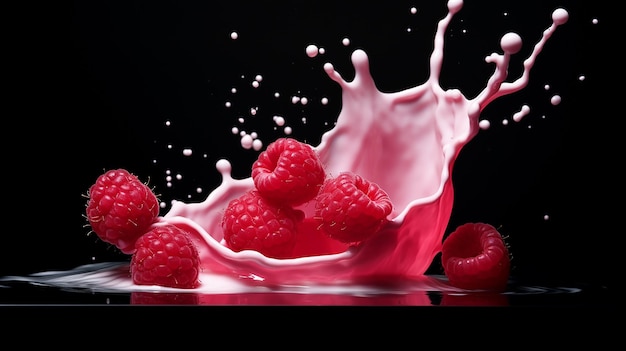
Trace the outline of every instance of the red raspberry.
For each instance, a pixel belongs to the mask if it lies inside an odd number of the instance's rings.
[[[467,223],[460,226],[447,237],[443,243],[441,260],[445,273],[451,285],[465,289],[495,290],[500,291],[506,288],[510,272],[510,259],[508,249],[501,235],[496,228],[488,224],[480,223]]]
[[[290,138],[280,138],[269,145],[265,151],[261,152],[258,158],[253,165],[251,174],[256,188],[262,196],[271,201],[287,205],[296,206],[311,200],[317,195],[318,191],[326,176],[324,168],[315,150],[309,145]]]
[[[316,199],[315,208],[315,217],[320,223],[323,230],[331,237],[348,244],[356,244],[367,239],[380,229],[387,221],[387,216],[392,212],[393,206],[388,194],[376,184],[364,179],[360,176],[350,172],[344,172],[335,178],[327,180],[322,186]]]
[[[132,257],[130,266],[133,283],[140,285],[154,285],[177,288],[194,288],[198,286],[199,267],[200,261],[198,251],[187,232],[173,225],[157,226],[141,236],[136,242],[136,251]]]
[[[222,221],[223,234],[227,247],[237,252],[248,249],[257,251],[268,257],[279,258],[286,258],[290,256],[296,241],[296,230],[298,223],[304,219],[304,212],[285,206],[278,206],[269,202],[255,190],[251,190],[231,201],[226,208]]]
[[[119,248],[123,253],[132,254],[135,250],[135,242],[148,228],[156,219],[159,213],[158,201],[156,196],[147,185],[143,183],[134,175],[123,169],[109,170],[98,177],[95,183],[90,188],[88,194],[89,199],[87,205],[86,212],[87,218],[92,229],[102,240]]]

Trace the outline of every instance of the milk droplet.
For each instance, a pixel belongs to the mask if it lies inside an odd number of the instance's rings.
[[[306,105],[308,102],[308,98],[304,97],[303,96],[300,100],[300,102],[302,105]]]
[[[225,159],[221,159],[216,162],[216,168],[220,174],[221,173],[222,175],[226,175],[231,173],[232,169],[232,167],[229,161]]]
[[[247,134],[243,136],[240,141],[241,142],[241,146],[245,149],[249,149],[252,147],[253,139],[251,135]]]
[[[516,113],[513,115],[513,119],[515,122],[519,122],[525,116],[529,114],[530,110],[530,109],[528,105],[523,105],[520,111]]]
[[[513,54],[518,53],[522,46],[522,39],[518,34],[510,32],[504,35],[501,39],[501,47],[503,51],[509,54]]]
[[[230,35],[231,39],[236,40],[234,39],[238,39],[238,33],[233,31]]]
[[[187,148],[188,149],[184,149],[183,151],[183,155],[187,156],[191,156],[192,154],[192,150]]]
[[[413,7],[410,9],[410,13],[412,14],[416,14],[417,12],[417,8]]]
[[[255,139],[252,144],[252,148],[256,151],[258,151],[263,147],[263,143],[258,139]]]
[[[483,120],[479,121],[479,126],[482,130],[486,130],[490,128],[490,122],[487,120]]]
[[[287,136],[288,135],[292,134],[292,128],[287,126],[287,127],[284,128],[284,132]]]
[[[273,119],[276,125],[279,126],[283,126],[285,123],[285,119],[283,117],[279,116],[274,116]]]
[[[344,38],[342,41],[342,43],[345,47],[346,46],[350,45],[350,39],[348,38]]]
[[[556,106],[556,105],[560,104],[561,100],[561,97],[558,95],[554,95],[551,99],[551,104]]]
[[[306,51],[307,56],[311,57],[312,58],[317,56],[319,52],[318,48],[316,45],[312,45],[312,44],[307,46],[305,51]]]
[[[553,12],[552,17],[554,24],[558,26],[563,24],[566,23],[569,18],[569,14],[566,10],[562,8],[558,8]]]
[[[252,86],[255,88],[258,88],[259,86],[259,81],[256,81],[256,80],[252,82]]]
[[[321,103],[324,105],[327,105],[329,101],[328,98],[325,97],[321,99]]]
[[[225,107],[230,108],[232,106],[231,102],[227,101],[225,104]]]

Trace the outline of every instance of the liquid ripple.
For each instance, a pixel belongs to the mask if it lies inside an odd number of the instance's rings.
[[[248,279],[240,280],[205,273],[201,274],[202,285],[195,289],[181,289],[156,286],[141,286],[133,284],[127,262],[105,262],[84,265],[65,271],[48,271],[25,276],[12,276],[0,277],[0,283],[6,288],[18,287],[13,284],[23,284],[56,288],[69,292],[86,293],[131,294],[131,304],[147,304],[240,305],[400,305],[423,306],[442,305],[507,306],[513,296],[578,294],[582,288],[572,287],[552,287],[532,285],[518,285],[511,283],[508,289],[501,293],[461,290],[450,285],[444,275],[426,275],[417,279],[408,280],[382,286],[348,284],[334,285],[269,285],[260,280],[256,281]]]

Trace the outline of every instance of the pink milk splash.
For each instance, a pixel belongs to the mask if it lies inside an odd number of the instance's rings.
[[[444,34],[452,18],[463,6],[463,0],[449,0],[447,15],[439,21],[430,62],[430,76],[423,84],[399,92],[385,93],[378,90],[369,70],[368,55],[362,50],[355,50],[351,57],[355,72],[354,80],[346,82],[329,62],[323,67],[329,77],[340,85],[342,92],[342,108],[335,127],[324,134],[316,149],[330,176],[346,171],[352,171],[377,184],[389,194],[395,208],[386,227],[360,246],[348,247],[317,234],[311,221],[306,220],[300,233],[301,241],[296,249],[296,258],[274,260],[254,251],[233,252],[222,243],[221,215],[228,202],[254,187],[252,178],[234,179],[231,175],[231,164],[226,160],[217,161],[216,167],[222,176],[222,183],[201,202],[193,203],[174,201],[170,210],[154,226],[173,224],[189,231],[200,253],[202,272],[261,285],[369,283],[389,282],[405,279],[420,279],[441,249],[443,238],[453,207],[454,191],[451,175],[455,161],[461,149],[487,124],[479,123],[479,116],[488,104],[499,97],[519,91],[528,84],[530,71],[539,53],[556,28],[569,20],[565,9],[556,9],[552,14],[552,22],[525,61],[523,75],[513,82],[505,82],[510,57],[521,49],[522,39],[515,33],[505,34],[501,40],[502,54],[494,53],[484,59],[496,67],[484,90],[471,100],[457,89],[443,90],[438,82],[443,60]],[[312,204],[300,206],[310,220],[312,214]]]

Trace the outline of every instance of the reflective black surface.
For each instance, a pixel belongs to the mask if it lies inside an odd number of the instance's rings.
[[[307,285],[264,286],[260,284],[251,285],[245,290],[238,288],[212,288],[209,281],[204,281],[205,287],[197,289],[163,289],[146,286],[133,286],[129,277],[129,265],[123,261],[83,265],[67,271],[42,272],[26,276],[8,276],[0,279],[0,297],[11,304],[32,305],[62,304],[69,305],[125,305],[222,306],[433,306],[497,307],[516,306],[607,307],[618,301],[607,286],[580,284],[566,286],[560,285],[539,285],[511,278],[505,291],[500,292],[486,291],[466,291],[450,286],[445,275],[430,275],[421,280],[410,280],[384,285],[351,285],[345,284],[333,286]]]

